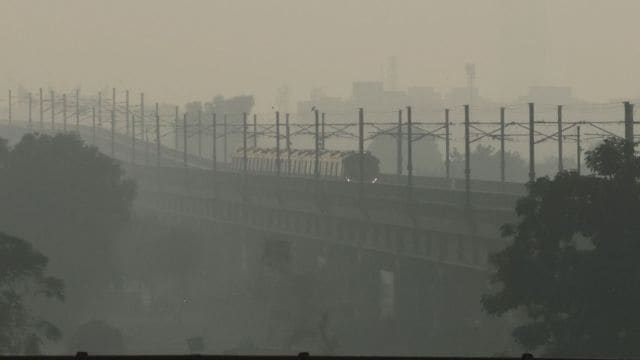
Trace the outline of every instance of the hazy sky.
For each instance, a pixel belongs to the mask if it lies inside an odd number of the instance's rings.
[[[71,88],[80,85],[86,91],[94,91],[103,86],[144,90],[150,100],[183,102],[192,99],[209,99],[219,93],[230,95],[253,92],[257,97],[259,110],[267,109],[274,101],[277,87],[289,84],[294,99],[308,96],[311,87],[323,87],[328,94],[348,95],[353,80],[380,80],[382,67],[392,54],[398,57],[400,86],[426,85],[444,89],[465,84],[464,63],[477,63],[477,83],[482,94],[498,99],[511,99],[524,93],[527,85],[571,85],[577,96],[597,100],[640,96],[640,41],[637,36],[640,23],[640,0],[608,1],[568,0],[538,1],[476,0],[463,1],[285,0],[224,1],[152,0],[1,0],[0,5],[1,86],[14,86]]]

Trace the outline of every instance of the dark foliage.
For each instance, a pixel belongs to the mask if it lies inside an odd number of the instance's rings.
[[[518,342],[528,349],[541,349],[555,356],[627,356],[640,357],[640,311],[638,307],[640,299],[640,224],[637,218],[640,213],[640,195],[638,159],[621,140],[609,139],[586,155],[586,164],[595,174],[588,176],[581,176],[574,172],[561,172],[554,179],[540,178],[529,184],[529,194],[518,201],[516,211],[519,217],[518,223],[503,226],[503,235],[514,240],[505,249],[491,256],[491,262],[495,267],[492,279],[496,289],[482,299],[487,312],[497,315],[516,310],[523,311],[528,321],[515,329],[513,335]]]
[[[15,237],[0,233],[0,354],[38,354],[43,339],[54,341],[61,337],[61,332],[56,326],[38,316],[33,315],[29,308],[29,301],[35,298],[50,298],[63,300],[63,285],[61,280],[45,275],[48,259],[42,254],[34,249],[30,243]]]
[[[124,179],[123,171],[118,162],[102,154],[94,147],[87,146],[79,137],[69,134],[59,134],[54,136],[27,134],[13,148],[0,153],[5,155],[5,164],[0,171],[0,229],[30,240],[51,259],[51,269],[64,278],[70,290],[75,289],[88,294],[97,288],[107,286],[113,279],[114,271],[111,261],[111,242],[114,235],[129,218],[131,205],[135,191],[135,185],[132,181]]]

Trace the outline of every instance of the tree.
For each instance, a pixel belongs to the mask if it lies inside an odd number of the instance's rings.
[[[490,145],[478,144],[475,149],[471,152],[470,158],[471,176],[473,179],[486,180],[500,180],[500,153],[497,149]],[[505,151],[505,176],[507,181],[526,181],[528,172],[528,165],[518,152]],[[464,153],[460,153],[455,148],[451,156],[451,163],[452,173],[454,177],[464,177],[465,161]]]
[[[61,280],[45,275],[48,259],[42,254],[33,248],[31,244],[19,238],[0,233],[0,354],[38,354],[43,338],[51,341],[60,340],[61,332],[56,326],[44,319],[33,314],[28,303],[35,298],[42,297],[63,300],[63,285]]]
[[[131,205],[135,192],[135,184],[130,180],[125,179],[123,171],[118,162],[101,153],[94,147],[87,146],[80,138],[72,134],[43,135],[27,134],[6,155],[5,167],[0,168],[0,229],[31,241],[51,259],[51,270],[64,278],[71,299],[81,301],[82,295],[94,296],[97,289],[104,288],[116,280],[116,274],[111,255],[111,243],[116,234],[129,219]]]
[[[574,172],[561,172],[552,179],[545,177],[536,180],[528,185],[528,195],[517,202],[516,211],[519,218],[518,223],[502,226],[503,235],[513,241],[503,250],[491,256],[490,261],[494,266],[492,281],[496,288],[482,299],[485,310],[490,314],[501,315],[511,311],[522,311],[526,318],[525,322],[513,330],[513,337],[528,350],[539,349],[555,356],[640,357],[640,310],[638,306],[640,299],[640,225],[637,218],[640,213],[640,160],[623,140],[611,138],[586,154],[586,166],[593,171],[593,175],[581,176]]]

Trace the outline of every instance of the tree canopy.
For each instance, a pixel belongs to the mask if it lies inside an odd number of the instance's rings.
[[[45,274],[48,260],[45,256],[33,248],[31,244],[19,238],[0,233],[0,354],[37,354],[43,339],[52,340],[58,340],[61,336],[61,332],[55,325],[36,315],[29,308],[30,300],[39,297],[63,300],[63,285],[61,280]]]
[[[51,270],[64,278],[70,292],[75,289],[89,294],[97,288],[110,284],[114,273],[114,267],[111,260],[111,241],[122,225],[128,221],[132,202],[135,192],[135,183],[124,178],[124,172],[117,161],[98,152],[97,148],[86,145],[78,136],[71,134],[44,135],[40,134],[27,134],[11,149],[4,144],[0,154],[4,154],[4,166],[0,168],[0,229],[28,240],[51,259]]]
[[[515,339],[527,349],[544,351],[554,356],[640,356],[640,308],[640,223],[637,218],[640,211],[639,159],[624,140],[610,138],[586,154],[586,165],[594,174],[583,177],[574,172],[561,172],[552,179],[545,177],[536,180],[528,185],[528,195],[518,201],[516,208],[519,222],[502,226],[503,235],[513,240],[505,249],[491,256],[490,261],[495,268],[492,276],[493,292],[483,297],[484,309],[491,314],[501,315],[511,311],[521,311],[527,319],[512,332]]]

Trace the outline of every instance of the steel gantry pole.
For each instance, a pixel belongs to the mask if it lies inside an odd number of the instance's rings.
[[[326,113],[322,112],[321,117],[321,149],[324,150],[325,148],[325,114]]]
[[[145,111],[144,94],[142,91],[140,94],[140,130],[142,138],[144,145],[145,165],[149,165],[149,153],[148,144],[149,146],[148,138],[146,122],[145,115]]]
[[[533,182],[535,179],[535,145],[534,128],[535,124],[534,117],[534,103],[529,103],[529,181]]]
[[[558,104],[557,109],[557,120],[558,136],[557,140],[558,148],[558,172],[562,172],[564,170],[563,159],[563,137],[562,116],[562,112],[563,106]]]
[[[188,169],[188,149],[187,145],[188,141],[187,130],[187,115],[186,111],[183,115],[183,164],[185,171]]]
[[[501,107],[500,110],[500,178],[502,183],[504,183],[506,178],[505,173],[506,168],[505,165],[505,107]]]
[[[290,134],[289,113],[286,113],[285,118],[285,136],[286,140],[287,162],[287,173],[290,174],[291,172],[291,149]]]
[[[276,143],[276,172],[277,176],[280,176],[281,170],[281,166],[280,145],[280,112],[276,111]]]
[[[243,111],[243,174],[246,175],[248,168],[247,146],[247,113]]]
[[[76,107],[75,111],[76,113],[76,133],[80,134],[80,97],[79,92],[80,94],[80,89],[76,89],[76,99],[75,103]]]
[[[581,173],[581,157],[582,153],[581,142],[581,134],[580,127],[578,124],[576,131],[576,141],[577,161],[577,172],[579,176]]]
[[[198,111],[198,157],[202,159],[202,111],[200,108]]]
[[[317,109],[314,110],[315,120],[315,150],[314,171],[314,176],[316,180],[319,178],[319,150],[320,146],[319,121],[319,113]]]
[[[12,122],[12,92],[9,88],[8,93],[8,121],[10,125]]]
[[[634,154],[634,146],[635,148],[634,139],[634,133],[633,110],[633,105],[629,101],[624,102],[625,112],[625,156],[629,158],[633,158]]]
[[[223,114],[223,149],[224,161],[225,165],[227,163],[228,155],[228,131],[227,114]]]
[[[32,94],[30,91],[28,94],[28,125],[29,129],[32,129]]]
[[[55,95],[53,90],[51,90],[50,93],[50,99],[51,107],[50,105],[51,117],[51,127],[52,131],[55,131]]]
[[[258,131],[257,128],[257,114],[254,114],[253,117],[253,147],[256,148],[257,148]]]
[[[212,169],[214,173],[217,171],[217,124],[216,115],[215,111],[212,115],[212,165]]]
[[[98,92],[98,126],[102,127],[102,93],[100,92]]]
[[[450,154],[450,118],[449,120],[450,111],[447,107],[445,110],[445,164],[446,178],[448,181],[451,177]]]
[[[67,132],[67,110],[66,93],[63,93],[62,99],[63,107],[63,132]]]
[[[471,192],[470,181],[470,177],[471,173],[470,164],[470,121],[469,104],[465,105],[464,106],[465,120],[464,129],[465,151],[465,183],[466,205],[470,207],[471,201],[471,197],[470,190]]]
[[[95,106],[96,105],[92,106],[92,145],[94,145],[95,147],[96,139],[96,111]]]
[[[174,148],[177,153],[179,150],[179,107],[175,106],[174,130]]]
[[[44,131],[44,108],[43,89],[41,88],[39,88],[39,103],[40,105],[39,110],[40,130],[43,131]]]
[[[129,90],[125,90],[125,113],[126,131],[126,135],[129,135],[130,123],[130,105],[129,94]]]
[[[160,143],[161,139],[160,134],[160,122],[159,109],[159,105],[156,101],[155,106],[155,111],[156,143],[156,166],[160,168],[161,162],[161,157],[160,152],[161,148]]]
[[[362,107],[358,109],[358,152],[359,156],[358,160],[359,174],[359,193],[361,200],[364,195],[364,111]]]
[[[110,138],[110,143],[111,157],[114,157],[115,153],[115,110],[111,110],[111,122],[110,120],[111,125]]]
[[[111,156],[114,157],[115,151],[115,143],[116,115],[116,89],[112,87],[112,97],[111,118]]]
[[[135,113],[131,113],[131,123],[132,149],[131,156],[132,164],[135,165],[136,153],[136,131],[135,124],[136,122],[135,117]]]
[[[403,163],[402,152],[402,109],[399,109],[398,112],[397,126],[396,139],[396,174],[399,178],[402,174]]]
[[[406,106],[407,116],[407,180],[408,196],[408,200],[412,200],[413,176],[412,141],[412,111],[411,106]]]

